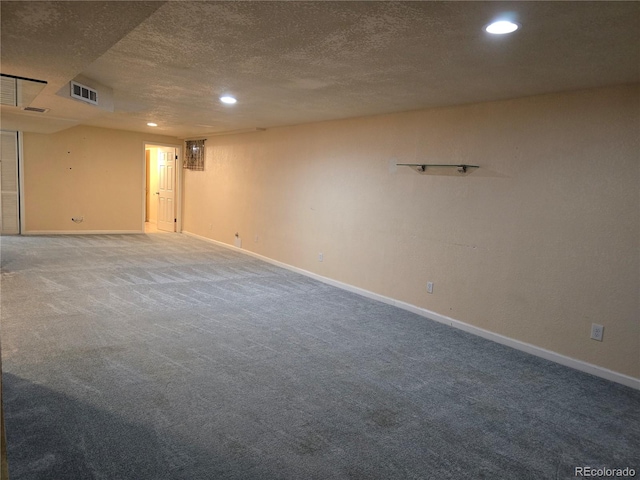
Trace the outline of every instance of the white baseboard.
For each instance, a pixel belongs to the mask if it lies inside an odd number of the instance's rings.
[[[22,233],[22,235],[104,235],[127,234],[142,234],[145,232],[142,230],[79,230],[69,231],[55,230],[51,231],[39,230],[33,231],[27,231]]]
[[[574,369],[640,390],[640,379],[636,378],[576,359],[530,344],[501,335],[463,322],[417,306],[388,297],[338,281],[286,264],[247,250],[189,232],[183,230],[183,234],[252,256],[266,262],[306,276],[347,291],[394,306],[399,308],[498,343]]]

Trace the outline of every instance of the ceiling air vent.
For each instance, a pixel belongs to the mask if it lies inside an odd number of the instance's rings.
[[[78,83],[74,81],[71,81],[71,97],[90,103],[96,105],[98,104],[97,91],[87,86]]]
[[[24,111],[40,113],[45,113],[49,111],[49,109],[47,108],[29,107],[25,107],[21,109]]]

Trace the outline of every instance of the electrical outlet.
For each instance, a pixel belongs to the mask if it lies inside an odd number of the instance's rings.
[[[255,243],[259,243],[259,235],[255,235]]]
[[[602,341],[603,339],[603,334],[604,326],[593,323],[591,329],[591,339],[593,339],[598,341]]]
[[[433,282],[427,282],[427,293],[432,294],[433,294]]]
[[[323,262],[323,253],[318,253],[318,262]]]

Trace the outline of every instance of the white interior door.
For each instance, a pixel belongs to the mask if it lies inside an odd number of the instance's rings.
[[[175,169],[175,149],[163,148],[158,150],[158,214],[157,229],[164,231],[175,232],[176,225],[175,188],[176,183],[175,178],[176,174]]]
[[[18,149],[17,132],[13,131],[1,131],[0,158],[0,234],[20,234],[19,216],[18,173]]]

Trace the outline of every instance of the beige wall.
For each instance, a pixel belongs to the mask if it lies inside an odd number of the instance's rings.
[[[640,143],[640,89],[635,85],[307,125],[208,139],[205,172],[185,172],[184,230],[233,245],[235,231],[240,233],[244,248],[276,260],[445,315],[454,319],[624,374],[640,378],[640,330],[639,321],[640,273]],[[394,167],[395,160],[405,162],[480,164],[481,168],[469,175],[421,175],[406,167]],[[591,322],[605,325],[604,342],[589,339]],[[434,294],[426,294],[426,281],[434,281]],[[318,252],[324,252],[324,262],[318,263]]]
[[[141,231],[143,214],[144,188],[144,141],[181,145],[181,140],[171,137],[83,126],[79,126],[53,134],[24,133],[24,195],[26,225],[25,233],[44,231]],[[71,217],[85,217],[82,223],[72,222]]]

